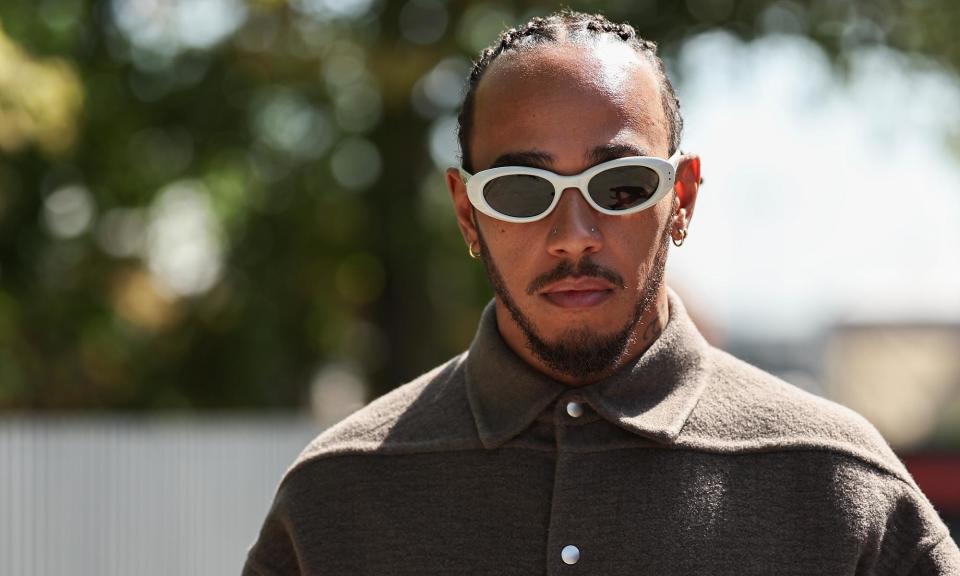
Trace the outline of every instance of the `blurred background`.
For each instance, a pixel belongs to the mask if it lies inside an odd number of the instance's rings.
[[[505,28],[558,8],[555,3],[437,0],[4,0],[0,5],[0,574],[237,574],[284,470],[310,438],[345,414],[468,347],[490,290],[481,266],[466,256],[441,171],[458,163],[455,119],[472,58]],[[701,154],[705,179],[689,240],[671,255],[667,276],[711,342],[795,384],[859,410],[885,434],[958,536],[960,525],[960,238],[960,4],[944,0],[608,0],[564,4],[630,22],[641,35],[657,41],[681,100],[686,126],[683,148]]]

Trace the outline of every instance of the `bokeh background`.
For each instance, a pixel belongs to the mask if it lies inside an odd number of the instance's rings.
[[[285,468],[310,437],[343,415],[466,348],[491,292],[479,264],[466,257],[441,172],[458,161],[455,118],[472,58],[506,27],[558,8],[556,3],[438,0],[4,0],[0,5],[0,574],[236,574]],[[857,409],[881,429],[956,532],[960,503],[960,44],[960,4],[946,0],[608,0],[564,4],[632,23],[641,35],[656,40],[677,88],[686,125],[683,148],[701,154],[705,179],[689,240],[671,253],[667,276],[712,342],[802,387]]]

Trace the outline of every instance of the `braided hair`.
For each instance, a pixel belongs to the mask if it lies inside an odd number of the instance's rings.
[[[601,14],[588,14],[567,9],[563,9],[546,17],[535,17],[519,28],[510,28],[500,35],[499,41],[481,51],[468,78],[464,100],[458,118],[458,137],[461,153],[461,163],[465,171],[473,172],[469,146],[476,90],[480,80],[491,63],[505,52],[517,52],[549,43],[559,43],[567,39],[588,38],[599,38],[606,34],[614,36],[646,57],[653,67],[660,85],[661,103],[667,120],[669,156],[679,148],[683,124],[679,101],[667,75],[662,61],[657,54],[657,46],[655,42],[639,37],[633,27],[627,23],[614,23]]]

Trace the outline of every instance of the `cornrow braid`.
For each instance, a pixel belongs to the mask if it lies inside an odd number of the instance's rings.
[[[482,50],[474,63],[467,81],[465,97],[458,117],[458,137],[461,153],[461,163],[465,171],[473,172],[469,145],[477,85],[490,64],[502,54],[509,51],[517,52],[541,45],[560,42],[567,39],[598,38],[605,34],[613,35],[646,57],[653,66],[660,85],[661,101],[668,125],[669,154],[671,155],[679,148],[683,125],[679,100],[669,79],[666,74],[663,62],[657,54],[657,46],[655,42],[639,37],[633,27],[627,23],[614,23],[601,14],[590,14],[564,9],[545,17],[535,17],[519,28],[510,28],[501,33],[498,42]]]

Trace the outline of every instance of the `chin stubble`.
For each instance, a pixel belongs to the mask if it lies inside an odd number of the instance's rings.
[[[572,328],[563,333],[556,341],[548,342],[542,338],[536,326],[519,308],[509,292],[499,271],[489,254],[487,246],[478,225],[477,230],[481,254],[490,282],[495,292],[525,336],[528,349],[549,368],[577,380],[584,380],[607,371],[620,360],[636,338],[635,328],[653,304],[662,283],[669,246],[669,237],[670,226],[668,222],[659,238],[659,243],[653,266],[645,281],[643,290],[635,305],[632,316],[620,330],[608,335],[603,335],[584,327]],[[601,277],[612,281],[615,273],[598,266],[585,255],[574,265],[567,261],[562,262],[553,270],[534,282],[532,286],[543,282],[547,277],[552,282],[568,277]],[[661,329],[657,319],[651,319],[651,325],[644,333],[644,338],[656,339]],[[622,281],[613,283],[623,286]]]

